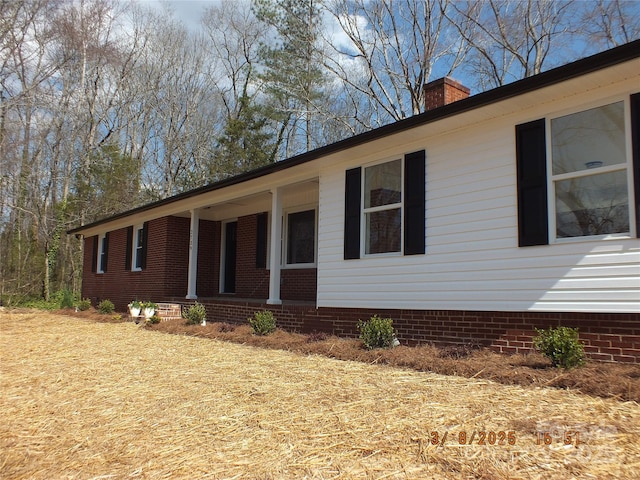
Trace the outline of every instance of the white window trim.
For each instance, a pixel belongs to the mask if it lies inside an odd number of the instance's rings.
[[[545,118],[547,170],[548,227],[550,244],[576,243],[615,239],[625,239],[634,238],[638,235],[635,229],[635,211],[633,175],[633,160],[630,99],[629,95],[611,97],[597,102],[593,102],[555,112]],[[555,182],[563,180],[613,172],[626,170],[627,184],[627,189],[629,197],[629,203],[628,207],[630,231],[611,234],[557,238],[556,198],[555,189]],[[552,143],[552,134],[551,121],[557,118],[609,105],[617,102],[622,102],[623,106],[625,126],[625,138],[626,162],[621,164],[599,167],[594,169],[554,175],[553,170]]]
[[[404,205],[405,191],[404,184],[405,168],[404,155],[399,155],[362,165],[361,184],[361,222],[360,229],[361,233],[360,244],[361,258],[375,258],[403,256],[404,242]],[[388,163],[399,160],[401,167],[401,201],[397,203],[374,207],[365,208],[365,199],[366,169],[372,167],[386,163]],[[369,253],[366,252],[367,229],[366,228],[366,214],[378,211],[392,210],[400,207],[401,219],[401,227],[400,250],[395,252]]]
[[[106,237],[106,233],[99,235],[98,239],[97,260],[96,273],[100,274],[104,274],[105,272],[102,267],[102,257],[105,252],[104,251],[104,240]]]
[[[131,254],[131,271],[138,272],[142,271],[142,268],[136,266],[137,262],[137,249],[139,237],[139,232],[144,229],[144,224],[133,225],[132,251]]]
[[[283,210],[282,220],[282,233],[281,244],[282,248],[281,255],[281,269],[294,269],[317,268],[318,250],[318,204],[306,204],[308,205],[292,207]],[[288,239],[289,224],[288,219],[290,214],[308,211],[314,210],[314,261],[311,263],[299,263],[291,264],[287,263]]]

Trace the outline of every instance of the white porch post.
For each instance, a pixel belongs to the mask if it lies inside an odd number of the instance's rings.
[[[282,237],[282,213],[281,190],[279,187],[271,190],[272,199],[271,220],[270,255],[270,270],[269,297],[266,304],[278,305],[282,303],[280,296],[281,265]]]
[[[189,252],[188,277],[188,283],[186,299],[197,299],[196,291],[197,275],[198,246],[199,224],[199,210],[193,209],[192,208],[191,213]]]

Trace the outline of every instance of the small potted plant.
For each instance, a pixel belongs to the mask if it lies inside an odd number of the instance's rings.
[[[133,300],[132,302],[128,304],[129,312],[131,317],[139,317],[142,308],[142,304],[141,302],[137,300]]]
[[[142,307],[145,319],[151,318],[154,314],[157,308],[157,304],[153,303],[154,302],[147,301],[142,304]]]

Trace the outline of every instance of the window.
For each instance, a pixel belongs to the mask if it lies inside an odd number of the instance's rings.
[[[126,250],[127,254],[125,258],[125,269],[135,271],[140,271],[146,269],[146,258],[148,231],[148,222],[146,222],[142,225],[127,227],[127,245]]]
[[[108,245],[109,235],[107,232],[106,234],[100,235],[98,244],[99,246],[98,250],[97,267],[98,265],[97,273],[104,273],[107,271],[108,251]]]
[[[629,199],[627,180],[627,151],[625,137],[625,120],[624,101],[552,119],[550,123],[551,159],[551,183],[555,208],[555,238],[592,236],[630,232]]]
[[[315,250],[316,212],[313,208],[312,210],[299,211],[286,214],[286,257],[285,255],[286,265],[305,266],[312,266],[315,262]]]
[[[575,238],[637,235],[640,228],[640,213],[634,204],[638,205],[640,196],[640,136],[637,132],[640,127],[640,93],[630,96],[630,102],[621,101],[546,120],[542,119],[516,126],[516,153],[518,178],[518,229],[520,246],[546,245],[551,241]]]
[[[373,165],[364,168],[360,167],[347,170],[345,174],[344,251],[344,260],[361,259],[361,251],[366,255],[393,253],[401,253],[405,255],[425,254],[426,176],[425,149],[404,155],[404,161],[399,159]]]
[[[401,248],[402,228],[401,222],[402,204],[402,164],[399,159],[365,168],[364,173],[364,197],[363,202],[365,250],[365,254],[374,254],[394,252],[400,252]]]
[[[144,227],[135,227],[135,236],[134,249],[133,256],[134,260],[133,264],[134,270],[142,270],[143,266],[144,235]]]

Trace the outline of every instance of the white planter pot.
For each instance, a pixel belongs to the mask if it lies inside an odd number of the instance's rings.
[[[140,314],[141,309],[137,307],[129,307],[130,315],[133,317],[138,317]]]
[[[144,317],[146,318],[150,318],[154,315],[155,311],[155,309],[151,308],[145,308],[144,311]]]

